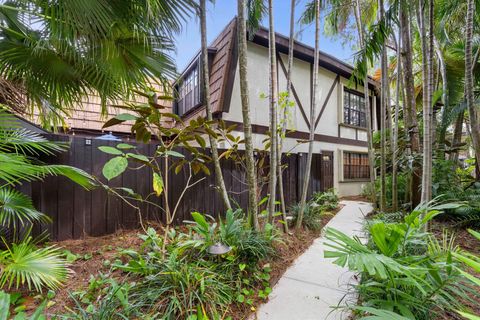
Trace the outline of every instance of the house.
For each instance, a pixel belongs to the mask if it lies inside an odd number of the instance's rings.
[[[360,194],[369,177],[365,103],[362,86],[351,85],[350,80],[353,70],[351,66],[321,51],[318,79],[318,92],[317,115],[315,123],[309,123],[309,113],[313,88],[312,81],[314,49],[299,42],[294,43],[294,59],[292,75],[292,93],[295,105],[290,112],[287,137],[284,143],[284,152],[303,154],[308,153],[308,143],[298,143],[298,140],[308,140],[310,126],[315,126],[314,154],[321,155],[322,160],[333,166],[333,170],[323,170],[320,179],[328,181],[330,187],[334,187],[341,196],[356,195]],[[235,135],[243,135],[239,79],[236,19],[233,19],[210,45],[208,52],[212,110],[215,118],[224,120],[227,124],[237,124]],[[269,100],[261,97],[269,93],[269,67],[268,30],[261,27],[247,44],[249,95],[255,148],[262,148],[269,124]],[[196,54],[174,85],[178,95],[172,110],[186,122],[205,115],[205,108],[202,104],[202,91],[200,71],[200,54]],[[285,91],[286,81],[289,38],[277,33],[276,36],[278,87],[279,92]],[[379,127],[377,114],[379,103],[377,83],[370,78],[369,85],[373,131]],[[220,149],[226,146],[219,144]]]

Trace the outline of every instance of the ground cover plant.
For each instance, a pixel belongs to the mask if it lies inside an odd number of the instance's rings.
[[[466,275],[457,259],[461,254],[451,234],[443,233],[440,240],[431,233],[426,231],[425,226],[444,209],[452,209],[458,205],[431,205],[420,207],[408,214],[383,214],[375,216],[366,224],[368,240],[365,244],[358,238],[351,238],[334,229],[327,229],[326,236],[330,243],[332,250],[325,252],[325,257],[335,259],[334,263],[347,267],[360,275],[360,283],[354,287],[359,295],[358,303],[350,306],[358,319],[435,319],[445,312],[467,312],[464,302],[476,303],[478,299],[478,287],[472,287],[471,277]]]

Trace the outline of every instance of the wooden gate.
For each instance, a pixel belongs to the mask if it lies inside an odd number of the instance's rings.
[[[332,151],[321,151],[323,153],[313,154],[311,168],[309,186],[307,194],[307,199],[311,198],[312,194],[316,192],[323,192],[329,189],[333,188],[333,167],[334,155]],[[307,157],[307,153],[300,153],[296,156],[298,157],[297,182],[298,180],[297,189],[297,198],[300,199],[303,182],[306,170]]]

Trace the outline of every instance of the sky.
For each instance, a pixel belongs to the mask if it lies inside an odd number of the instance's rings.
[[[182,33],[177,38],[177,51],[175,56],[178,72],[182,71],[200,48],[200,30],[198,18],[192,17],[186,24]],[[214,4],[207,0],[207,37],[210,44],[236,14],[237,10],[237,0],[216,0]],[[343,45],[342,40],[329,38],[322,34],[320,37],[320,50],[332,55],[343,61],[350,63],[353,61],[353,56],[354,52],[349,45]],[[286,35],[289,35],[290,11],[290,0],[274,0],[274,16],[276,32]],[[303,29],[297,40],[314,47],[314,25],[308,26],[300,26],[296,24],[296,30]],[[296,20],[297,22],[305,6],[306,0],[299,0],[296,9]],[[268,20],[266,18],[261,25],[268,25]]]

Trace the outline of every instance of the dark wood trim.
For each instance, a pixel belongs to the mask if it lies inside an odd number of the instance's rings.
[[[315,122],[315,129],[316,129],[326,107],[328,103],[332,93],[334,89],[340,81],[340,76],[337,74],[336,78],[335,78],[333,83],[331,87],[330,88],[325,101],[324,102]]]
[[[297,104],[301,112],[303,118],[307,125],[308,129],[310,129],[310,124],[307,116],[298,96],[294,86],[293,81],[291,83],[291,87],[292,93]],[[287,76],[287,71],[282,59],[278,51],[277,52],[277,60],[281,63],[279,63],[282,69],[285,76],[286,78]]]
[[[232,94],[235,80],[235,76],[238,63],[238,51],[237,28],[236,22],[232,30],[231,43],[229,53],[230,58],[228,60],[227,70],[227,74],[225,86],[223,86],[223,91],[220,97],[220,107],[218,112],[229,112],[231,103]]]
[[[314,139],[315,141],[347,145],[354,146],[367,147],[368,145],[366,141],[361,141],[357,140],[326,135],[320,134],[315,134]],[[295,139],[308,140],[309,138],[309,132],[303,132],[297,131],[289,132],[287,130],[286,137]],[[261,134],[266,134],[270,131],[268,126],[258,125],[252,124],[252,133]],[[229,120],[225,120],[225,124],[228,126],[233,125],[238,125],[234,130],[243,132],[243,123]]]
[[[366,127],[362,127],[349,124],[345,123],[340,123],[339,126],[342,127],[350,128],[364,131],[367,131],[367,128]]]

